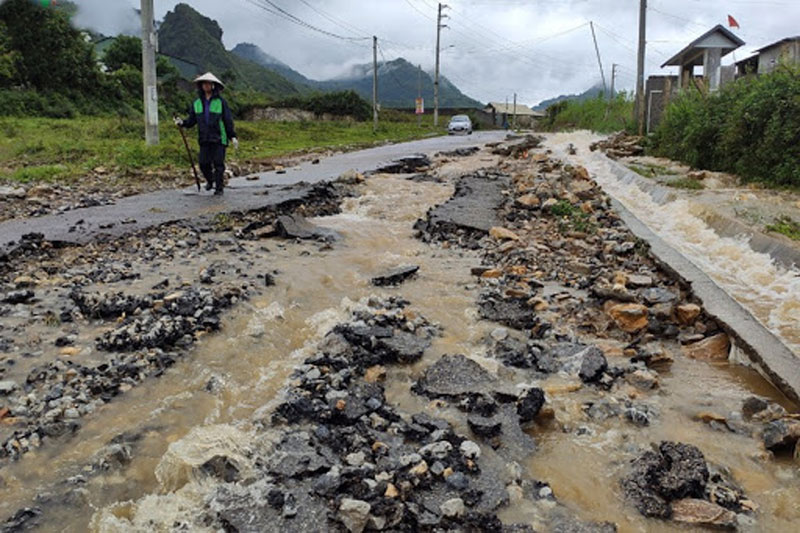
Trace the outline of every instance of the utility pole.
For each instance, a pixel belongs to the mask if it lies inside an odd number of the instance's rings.
[[[513,102],[513,114],[512,125],[512,129],[516,129],[517,111],[517,93],[514,93]]]
[[[420,64],[418,67],[418,99],[422,101],[422,69]],[[417,113],[418,128],[422,126],[422,113]]]
[[[613,63],[612,64],[612,71],[611,82],[609,99],[612,100],[614,99],[615,91],[615,86],[616,70],[617,64]]]
[[[436,50],[435,68],[434,87],[434,127],[438,127],[439,121],[439,82],[440,60],[440,44],[441,30],[447,26],[442,24],[442,18],[447,16],[442,14],[443,8],[449,7],[440,3],[438,5],[437,27]]]
[[[607,87],[603,68],[598,45],[596,38],[596,35],[592,21],[590,21],[590,26],[595,48],[602,81],[603,87],[604,92],[607,91]]]
[[[646,22],[647,0],[640,0],[639,29],[637,67],[636,92],[635,116],[638,126],[638,134],[643,136],[644,132],[645,113],[644,96],[644,75],[645,59],[646,37]]]
[[[376,133],[378,128],[378,74],[377,51],[377,37],[373,35],[373,122],[374,120],[373,129],[373,133]]]
[[[144,114],[145,124],[145,136],[147,145],[157,145],[159,141],[158,120],[158,102],[157,83],[156,62],[155,58],[157,38],[154,28],[154,13],[153,0],[141,0],[142,45],[143,85]]]

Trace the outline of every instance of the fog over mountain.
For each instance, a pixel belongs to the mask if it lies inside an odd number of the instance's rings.
[[[580,93],[599,82],[600,76],[588,22],[594,21],[607,82],[613,62],[620,65],[617,87],[630,90],[635,82],[638,3],[634,0],[449,0],[448,18],[442,34],[441,71],[467,94],[482,101],[501,101],[517,92],[520,102],[533,104],[558,94]],[[437,3],[432,0],[384,0],[369,2],[354,0],[272,0],[274,4],[321,32],[288,20],[263,0],[188,0],[191,6],[219,23],[224,30],[223,41],[228,50],[243,42],[257,44],[263,51],[311,79],[322,80],[342,77],[354,67],[372,62],[371,36],[378,35],[381,55],[388,61],[402,57],[430,72],[433,68]],[[748,43],[735,56],[744,58],[751,50],[797,32],[800,4],[797,0],[745,1],[649,0],[647,73],[671,73],[659,67],[666,59],[715,24],[726,24],[728,14],[734,16],[742,28],[733,30]],[[107,34],[136,31],[139,22],[132,9],[139,7],[139,0],[77,0],[79,11],[77,21]],[[161,18],[178,3],[173,0],[155,0],[157,18]]]

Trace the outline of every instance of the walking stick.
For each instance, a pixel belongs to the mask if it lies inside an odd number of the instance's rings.
[[[181,134],[184,144],[186,148],[187,152],[196,182],[197,189],[199,192],[201,188],[201,184],[194,161],[184,130],[181,126],[177,125],[178,128]]]

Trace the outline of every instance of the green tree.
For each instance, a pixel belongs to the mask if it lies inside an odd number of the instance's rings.
[[[86,42],[81,32],[71,26],[67,14],[59,10],[44,8],[40,4],[25,0],[5,0],[0,6],[0,23],[5,25],[9,49],[19,52],[14,58],[15,80],[18,84],[41,90],[74,89],[83,92],[95,94],[103,89],[102,74],[97,67],[92,46]]]
[[[0,87],[8,87],[14,84],[17,77],[16,64],[19,59],[16,51],[12,49],[6,26],[3,22],[0,22]]]
[[[121,69],[125,66],[133,67],[141,72],[142,68],[142,47],[140,38],[132,36],[120,35],[114,41],[105,52],[102,58],[103,63],[109,71],[115,72]],[[158,56],[156,61],[157,75],[162,78],[179,76],[179,72],[169,60],[169,59],[163,56]]]

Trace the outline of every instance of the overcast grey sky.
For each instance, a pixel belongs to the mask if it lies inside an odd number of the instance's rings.
[[[516,92],[521,103],[533,104],[557,94],[581,92],[601,80],[588,23],[593,20],[607,81],[610,82],[611,63],[619,64],[617,87],[630,90],[635,82],[639,0],[449,0],[447,27],[442,33],[441,72],[473,98],[483,101],[502,101]],[[647,74],[673,72],[659,66],[679,49],[717,23],[727,25],[727,14],[732,15],[742,27],[733,31],[748,43],[734,54],[739,60],[760,46],[800,32],[800,0],[649,0]],[[257,6],[270,6],[265,0],[188,0],[188,4],[221,24],[224,44],[230,49],[240,42],[252,42],[307,76],[316,79],[334,78],[352,65],[372,61],[371,42],[342,40],[299,26]],[[355,37],[378,35],[384,57],[388,60],[402,56],[427,70],[433,70],[437,3],[433,0],[270,0],[288,12],[313,26],[342,36]],[[110,34],[135,27],[138,23],[128,9],[139,5],[139,0],[75,0],[80,9],[78,21]],[[173,0],[154,0],[158,19],[179,2]]]

